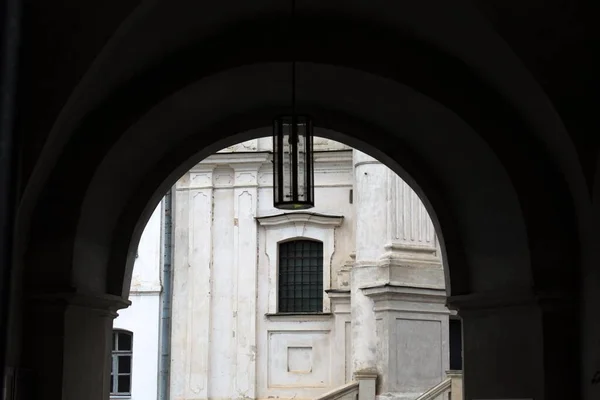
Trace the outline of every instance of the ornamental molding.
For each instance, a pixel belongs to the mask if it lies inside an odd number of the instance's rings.
[[[287,321],[298,322],[321,321],[327,321],[332,319],[333,314],[329,312],[325,312],[321,313],[266,313],[265,316],[268,320],[273,321]]]
[[[377,285],[361,288],[364,295],[371,298],[376,302],[387,301],[407,301],[421,303],[430,303],[445,304],[447,297],[445,289],[435,289],[415,286],[397,285],[387,283],[385,284]]]
[[[300,223],[305,224],[309,224],[333,227],[338,227],[342,224],[344,217],[340,216],[329,215],[309,212],[293,212],[287,213],[255,217],[261,226],[269,227]]]
[[[210,156],[205,159],[191,169],[190,172],[202,171],[212,167],[213,168],[225,166],[229,166],[234,169],[244,168],[245,167],[253,169],[258,169],[263,164],[271,163],[272,155],[270,152],[263,152],[253,151],[251,152],[217,153]]]
[[[250,168],[256,168],[262,166],[271,166],[272,158],[272,152],[268,151],[251,151],[247,152],[240,152],[218,153],[213,154],[194,166],[189,172],[205,172],[221,166],[229,166],[235,169],[246,165]],[[336,166],[335,170],[347,169],[351,169],[352,165],[352,150],[327,150],[323,151],[315,151],[313,159],[315,165],[315,169],[328,169],[332,168],[332,164]]]

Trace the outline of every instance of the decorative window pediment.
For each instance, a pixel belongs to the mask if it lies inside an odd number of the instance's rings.
[[[328,215],[311,212],[292,212],[288,213],[284,213],[258,217],[256,218],[261,226],[272,227],[292,224],[297,225],[307,224],[333,227],[337,227],[341,225],[344,217],[340,216]]]

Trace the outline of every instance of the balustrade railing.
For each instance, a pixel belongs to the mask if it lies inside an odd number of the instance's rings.
[[[358,400],[359,386],[359,381],[353,381],[335,389],[323,394],[314,400]]]

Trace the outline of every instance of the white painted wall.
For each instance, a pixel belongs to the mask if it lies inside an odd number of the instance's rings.
[[[114,328],[127,330],[133,332],[132,386],[132,400],[152,400],[157,398],[158,344],[159,337],[158,324],[159,295],[145,295],[133,294],[129,297],[133,304],[127,309],[121,311],[114,323]]]
[[[159,350],[159,313],[161,284],[160,283],[161,231],[161,209],[160,204],[152,215],[141,237],[134,269],[130,295],[129,299],[132,303],[129,308],[119,311],[119,315],[113,323],[113,328],[127,330],[133,333],[132,385],[131,400],[153,400],[157,398],[157,378]]]

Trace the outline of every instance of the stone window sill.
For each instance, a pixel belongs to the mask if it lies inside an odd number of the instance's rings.
[[[265,314],[266,318],[273,321],[317,321],[328,320],[332,318],[333,314],[328,312],[327,313],[321,312],[323,313],[269,313]]]

